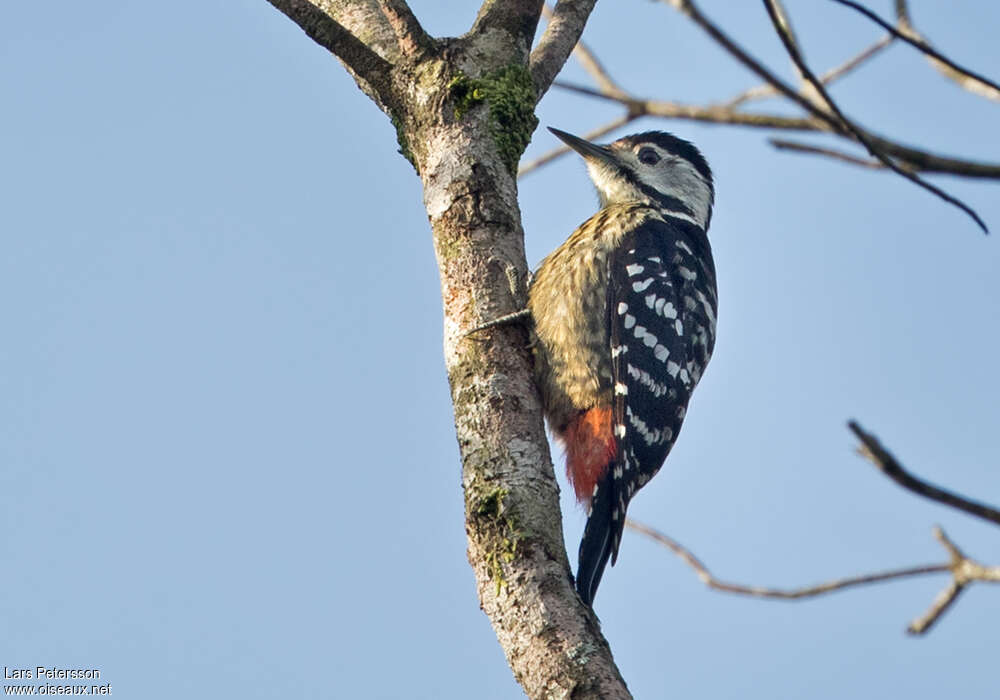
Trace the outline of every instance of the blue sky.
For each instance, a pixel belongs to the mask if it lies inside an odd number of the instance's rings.
[[[265,2],[7,3],[0,12],[3,153],[0,276],[0,562],[0,666],[98,667],[120,697],[512,698],[520,695],[477,599],[465,554],[459,463],[442,357],[439,285],[418,178],[397,151],[392,127],[332,58]],[[716,172],[718,198],[711,233],[720,280],[720,326],[716,355],[693,401],[683,434],[665,469],[635,500],[629,513],[685,542],[722,578],[786,587],[881,568],[944,561],[929,531],[938,522],[972,555],[997,565],[997,529],[903,493],[856,456],[844,421],[857,417],[920,476],[987,501],[1000,502],[998,246],[961,213],[897,177],[771,150],[763,132],[647,120],[634,129],[666,128],[700,145]],[[781,698],[947,697],[995,693],[997,590],[973,588],[926,639],[910,639],[901,632],[945,583],[941,577],[891,584],[791,605],[707,592],[678,560],[638,536],[627,533],[618,565],[605,576],[596,605],[618,663],[636,697]],[[851,115],[875,130],[952,155],[998,162],[997,106],[948,84],[914,52],[898,45],[833,91]],[[756,82],[666,5],[604,2],[584,35],[626,89],[691,103],[723,100]],[[529,262],[534,265],[596,208],[582,164],[566,158],[519,183]],[[911,3],[916,24],[956,59],[995,77],[1000,6],[973,2],[959,10],[926,0]],[[834,3],[787,3],[811,65],[824,71],[880,36],[870,24]],[[754,54],[791,75],[760,4],[703,3]],[[553,90],[538,107],[540,122],[580,134],[618,114],[614,107]],[[939,177],[935,181],[963,198],[1000,233],[998,185]],[[476,12],[427,1],[412,4],[429,31],[440,36],[464,32]],[[574,553],[584,520],[563,487],[566,539]],[[528,157],[557,145],[539,128]],[[587,80],[574,64],[565,77]]]

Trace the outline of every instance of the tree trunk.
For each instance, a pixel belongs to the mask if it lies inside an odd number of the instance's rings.
[[[537,123],[533,109],[574,46],[594,0],[562,0],[534,53],[530,46],[541,10],[541,0],[486,1],[470,33],[458,39],[434,39],[427,36],[402,0],[268,0],[339,57],[364,90],[393,120],[402,152],[420,175],[441,278],[444,313],[444,349],[461,455],[469,561],[474,570],[482,609],[489,617],[517,680],[531,698],[630,698],[593,613],[576,596],[564,547],[558,492],[544,431],[540,403],[533,381],[527,329],[516,325],[465,335],[472,326],[525,307],[527,272],[515,176],[517,163]]]

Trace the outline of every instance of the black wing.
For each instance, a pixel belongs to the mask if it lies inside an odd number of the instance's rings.
[[[660,469],[679,433],[692,392],[707,364],[714,346],[717,297],[714,266],[707,237],[701,229],[685,221],[670,217],[666,220],[652,219],[626,235],[609,261],[607,311],[614,384],[613,425],[618,447],[616,460],[596,488],[580,549],[577,588],[584,601],[591,605],[608,559],[616,562],[628,504],[633,495]]]

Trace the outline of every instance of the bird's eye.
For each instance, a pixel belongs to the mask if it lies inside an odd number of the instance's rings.
[[[638,159],[643,163],[649,165],[655,165],[660,159],[660,157],[654,149],[649,147],[643,147],[638,153]]]

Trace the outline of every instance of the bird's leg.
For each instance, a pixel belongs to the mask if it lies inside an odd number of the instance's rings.
[[[477,326],[468,331],[463,335],[466,337],[481,331],[500,326],[522,322],[526,319],[531,318],[531,311],[526,308],[499,317]]]

